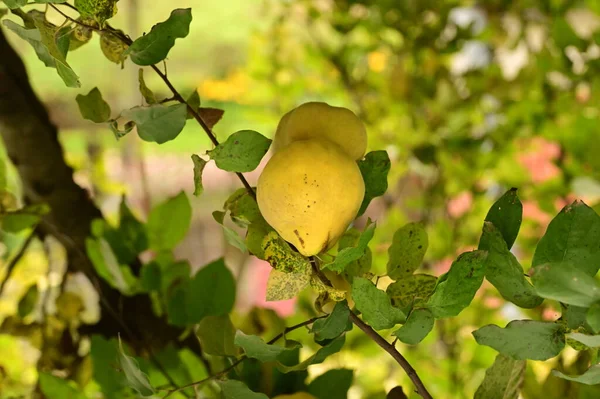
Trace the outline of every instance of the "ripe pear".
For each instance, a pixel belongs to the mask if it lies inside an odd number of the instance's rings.
[[[332,106],[322,102],[309,102],[303,104],[284,115],[279,124],[273,142],[273,148],[276,152],[295,141],[309,139],[325,139],[337,144],[354,160],[360,160],[364,156],[367,145],[367,136],[365,127],[361,120],[351,111],[345,108]]]
[[[357,214],[365,193],[364,183],[357,163],[337,145],[327,140],[311,139],[295,141],[276,152],[266,165],[258,180],[257,189],[257,200],[259,208],[266,221],[287,241],[295,246],[302,255],[311,256],[324,251],[336,243]]]

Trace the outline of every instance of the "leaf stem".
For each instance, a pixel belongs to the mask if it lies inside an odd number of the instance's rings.
[[[416,387],[416,392],[425,399],[433,399],[429,393],[415,370],[401,353],[397,351],[397,349],[363,321],[352,311],[350,313],[350,317],[353,323],[374,341],[383,349],[391,355],[404,370]]]

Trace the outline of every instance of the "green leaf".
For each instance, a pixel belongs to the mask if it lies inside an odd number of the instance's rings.
[[[182,191],[177,196],[173,197],[153,208],[148,217],[147,228],[150,248],[157,250],[164,250],[172,249],[184,238],[190,226],[192,213],[192,209],[186,194]]]
[[[369,280],[365,278],[357,277],[352,284],[352,296],[355,302],[357,309],[362,313],[364,321],[376,330],[391,328],[404,321],[406,317],[403,312],[391,305],[390,299],[385,292],[379,289]]]
[[[585,326],[586,320],[586,314],[588,310],[587,308],[568,305],[561,303],[562,313],[561,317],[564,322],[569,329],[575,330],[579,328]]]
[[[351,263],[356,261],[363,257],[368,247],[368,244],[371,240],[373,238],[376,225],[369,220],[364,230],[360,236],[356,245],[352,247],[347,247],[340,250],[333,262],[324,265],[321,269],[328,269],[334,271],[339,274],[344,271],[345,267]]]
[[[343,333],[351,330],[353,325],[350,319],[350,310],[346,300],[337,302],[332,312],[325,318],[319,319],[314,322],[312,328],[311,333],[313,333],[316,342],[321,342],[337,338],[339,336]]]
[[[485,264],[485,276],[490,283],[496,287],[496,288],[505,299],[523,308],[534,308],[538,306],[543,302],[543,298],[539,297],[530,282],[525,278],[522,266],[508,248],[505,239],[500,230],[495,227],[491,222],[485,222],[478,249],[488,251],[488,255]]]
[[[600,302],[597,302],[590,306],[587,312],[586,320],[589,325],[595,333],[600,333]]]
[[[275,236],[271,235],[268,239],[269,234],[275,233],[273,234],[278,237],[277,233],[273,229],[261,216],[261,219],[251,223],[248,227],[246,238],[246,246],[251,254],[262,260],[266,260],[265,252],[263,245],[266,241],[273,240]],[[280,242],[279,240],[275,239],[276,244]]]
[[[193,196],[200,196],[204,190],[202,182],[202,174],[207,162],[196,154],[192,154],[191,158],[194,166],[193,170],[194,176],[194,189]]]
[[[234,246],[243,252],[246,252],[247,250],[244,239],[241,238],[238,232],[224,225],[225,212],[217,211],[213,211],[213,217],[223,228],[226,240],[228,243]]]
[[[589,335],[580,333],[572,332],[573,333],[566,334],[566,338],[574,340],[590,348],[596,348],[600,347],[600,335]]]
[[[108,340],[101,336],[94,334],[91,338],[91,354],[93,374],[94,381],[100,386],[102,392],[106,398],[118,398],[122,397],[120,394],[127,385],[126,379],[123,373],[118,370],[118,344],[115,338]]]
[[[170,16],[167,20],[153,26],[149,33],[135,40],[128,49],[125,54],[130,56],[131,60],[137,65],[146,66],[155,64],[163,60],[167,57],[169,52],[174,45],[177,38],[185,38],[189,32],[189,27],[192,20],[191,8],[185,9],[176,9],[171,12]]]
[[[302,273],[310,267],[310,261],[296,252],[292,251],[288,243],[283,240],[275,231],[270,231],[264,238],[262,244],[262,248],[265,260],[276,270],[286,273]]]
[[[45,399],[86,399],[85,395],[73,386],[69,384],[69,381],[45,372],[39,372],[39,385]]]
[[[178,104],[167,106],[160,104],[155,104],[145,107],[138,106],[122,112],[123,117],[131,119],[137,126],[138,135],[145,141],[161,144],[176,138],[183,129],[186,123],[186,104]]]
[[[353,380],[353,370],[347,369],[332,369],[316,377],[308,386],[307,391],[318,399],[346,399]]]
[[[102,26],[105,21],[113,17],[117,12],[117,6],[116,4],[118,0],[75,0],[74,5],[83,17],[92,18]]]
[[[528,320],[516,320],[509,323],[504,329],[494,325],[487,325],[477,330],[472,333],[479,344],[489,346],[501,353],[518,360],[528,359],[535,360],[546,360],[558,355],[565,345],[565,337],[562,325],[552,322],[547,322]]]
[[[16,9],[24,6],[27,4],[28,0],[3,0],[3,1],[9,9]]]
[[[396,231],[392,239],[392,243],[388,250],[388,254],[387,273],[390,278],[397,280],[405,278],[413,274],[419,267],[422,263],[423,259],[428,247],[428,236],[422,223],[409,223]]]
[[[414,274],[391,284],[387,287],[386,292],[393,306],[402,309],[413,306],[420,306],[425,304],[435,289],[437,280],[437,277],[424,274]]]
[[[445,281],[439,282],[433,294],[427,303],[427,307],[433,314],[437,318],[449,317],[458,315],[461,311],[469,305],[482,283],[485,272],[485,263],[487,255],[486,251],[474,251],[461,254],[452,264]]]
[[[200,104],[201,103],[198,91],[196,90],[195,89],[187,99],[186,101],[189,106],[196,112],[199,112]],[[187,117],[187,119],[193,119],[194,117],[192,113],[188,110]]]
[[[241,227],[248,227],[251,223],[264,221],[257,204],[256,200],[251,196],[246,188],[240,188],[233,193],[226,201],[224,205],[224,209],[230,212],[230,216],[231,220]]]
[[[485,219],[486,222],[490,222],[497,228],[504,240],[508,249],[510,249],[514,243],[519,232],[522,220],[522,215],[523,207],[518,197],[516,188],[512,188],[499,199],[491,207]]]
[[[376,197],[381,196],[385,193],[388,187],[387,178],[391,165],[389,157],[386,151],[380,150],[367,153],[364,160],[358,161],[358,165],[362,175],[365,185],[365,195],[358,213],[358,216],[362,215],[366,210],[372,199]]]
[[[149,89],[145,82],[143,74],[144,72],[143,68],[139,68],[138,75],[139,86],[139,90],[143,97],[147,103],[148,104],[154,104],[158,103],[158,102],[154,93],[151,89]]]
[[[237,356],[237,351],[234,342],[236,331],[228,315],[222,315],[220,316],[208,316],[203,318],[198,325],[196,333],[200,341],[204,353],[220,356]]]
[[[33,15],[33,21],[40,34],[40,39],[47,51],[54,61],[54,66],[67,87],[79,88],[81,85],[78,77],[66,61],[66,56],[70,40],[67,34],[68,30],[60,34],[59,28],[48,22],[43,13],[37,13]]]
[[[292,299],[308,286],[311,278],[311,269],[307,267],[305,271],[301,273],[289,273],[281,272],[275,269],[271,269],[267,283],[266,300],[269,301],[278,301]]]
[[[148,249],[148,237],[145,227],[133,214],[127,205],[123,195],[119,209],[120,217],[118,231],[123,241],[124,246],[128,249],[131,257],[124,260],[125,263],[129,263],[135,259],[140,253]]]
[[[206,152],[215,162],[218,168],[231,172],[249,172],[254,170],[259,164],[261,160],[267,152],[272,141],[259,133],[251,130],[242,130],[232,134],[225,142],[218,145],[215,149]]]
[[[77,94],[76,100],[81,114],[84,118],[96,123],[102,123],[110,120],[111,109],[108,103],[105,102],[98,88],[96,87],[86,95]]]
[[[32,312],[36,305],[38,301],[39,296],[39,292],[36,283],[29,288],[24,296],[19,300],[18,305],[18,313],[19,317],[24,318]]]
[[[86,238],[86,246],[87,254],[97,273],[113,287],[117,289],[122,293],[126,295],[134,295],[138,293],[140,288],[139,282],[132,273],[128,266],[120,264],[109,243],[103,238],[96,239],[90,238]]]
[[[247,335],[238,330],[235,334],[235,339],[234,341],[235,345],[243,349],[246,356],[250,358],[256,359],[262,362],[270,362],[277,361],[280,356],[286,352],[292,351],[297,348],[297,346],[287,347],[265,343],[260,337],[253,335]]]
[[[193,278],[183,282],[172,290],[173,291],[168,300],[167,307],[170,323],[177,326],[185,326],[198,323],[206,316],[215,316],[226,315],[232,310],[235,300],[235,279],[221,258],[201,268]]]
[[[249,389],[243,382],[235,380],[226,380],[224,381],[218,381],[218,385],[220,386],[222,393],[224,399],[269,399],[267,396],[261,393],[257,393]]]
[[[502,354],[498,354],[492,366],[486,370],[485,377],[475,394],[474,399],[518,399],[520,389],[524,380],[526,365],[526,361],[513,359]]]
[[[135,122],[131,121],[127,122],[124,126],[122,130],[119,127],[117,120],[111,119],[109,122],[109,126],[115,137],[118,140],[126,135],[132,131],[135,126]]]
[[[309,366],[322,363],[327,357],[331,355],[340,351],[343,346],[345,342],[345,334],[343,334],[326,345],[322,347],[310,357],[296,365],[292,366],[284,365],[278,362],[276,365],[279,371],[286,373],[299,371],[306,370]]]
[[[393,333],[401,341],[408,344],[415,345],[422,341],[429,333],[433,328],[435,319],[430,311],[426,309],[414,309],[409,315],[404,325],[399,329]]]
[[[552,370],[552,374],[557,377],[567,380],[577,382],[582,384],[591,385],[595,385],[600,384],[600,363],[592,366],[581,375],[575,376],[568,376],[557,370]]]
[[[140,370],[136,360],[132,357],[125,354],[120,337],[119,338],[119,363],[122,370],[125,375],[128,385],[144,397],[152,396],[156,392],[151,385],[147,375]]]
[[[354,278],[355,277],[363,277],[371,270],[372,262],[372,250],[367,246],[363,255],[358,260],[351,262],[345,266],[344,271],[342,274],[345,279],[351,284]],[[344,233],[338,242],[338,252],[346,248],[356,247],[362,234],[363,233],[355,228],[351,228]]]
[[[530,274],[536,290],[539,295],[545,298],[556,300],[571,305],[582,307],[588,307],[600,299],[600,284],[593,278],[580,269],[569,263],[552,263],[537,266],[530,269]]]
[[[1,227],[3,231],[10,233],[17,233],[21,231],[32,227],[40,221],[41,217],[35,214],[25,213],[21,211],[15,211],[0,216]]]
[[[600,248],[597,244],[600,240],[600,217],[589,207],[581,201],[576,201],[564,207],[561,211],[550,223],[545,234],[538,244],[532,262],[532,266],[550,263],[570,263],[592,277],[596,274],[600,267]]]

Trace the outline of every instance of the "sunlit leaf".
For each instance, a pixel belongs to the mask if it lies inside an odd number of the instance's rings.
[[[215,149],[206,152],[215,162],[218,168],[231,172],[249,172],[255,169],[259,164],[261,160],[267,152],[272,141],[259,133],[251,130],[243,130],[234,133],[223,143],[219,144]]]
[[[27,4],[28,0],[3,0],[3,1],[9,9],[14,9],[22,7]]]
[[[461,254],[452,264],[445,280],[438,283],[434,293],[427,302],[427,307],[433,314],[437,318],[456,316],[465,308],[470,304],[476,293],[483,281],[485,270],[485,262],[487,255],[486,251],[474,251]]]
[[[310,274],[311,270],[308,266],[305,271],[300,273],[289,273],[281,272],[275,269],[271,269],[267,283],[266,300],[269,301],[278,301],[291,299],[295,297],[304,289],[309,285],[310,279]]]
[[[138,72],[138,74],[139,90],[143,97],[147,103],[148,104],[156,104],[157,100],[155,95],[153,91],[147,86],[145,81],[144,78],[144,72],[143,68],[140,68]]]
[[[81,114],[84,118],[96,123],[102,123],[110,120],[111,109],[108,103],[103,99],[99,89],[96,87],[86,95],[77,94],[76,100]]]
[[[367,153],[364,160],[358,161],[358,165],[365,183],[365,195],[358,214],[359,216],[363,214],[373,198],[381,196],[386,192],[388,187],[387,178],[391,165],[389,157],[386,151],[380,150]]]
[[[475,393],[474,399],[517,399],[519,396],[519,392],[524,380],[526,364],[525,360],[516,360],[502,354],[498,354],[492,366],[486,370],[486,373],[483,381]]]
[[[376,330],[391,328],[397,324],[404,321],[406,317],[403,312],[391,305],[390,299],[385,292],[379,289],[368,279],[357,277],[352,284],[352,296],[355,302],[357,309],[362,313],[364,321]]]
[[[283,240],[275,231],[271,231],[264,238],[262,242],[262,248],[264,255],[264,257],[274,269],[287,273],[301,273],[310,267],[310,262],[297,252],[292,251],[288,243]]]
[[[105,21],[113,17],[117,12],[117,0],[75,0],[74,4],[75,6],[82,16],[95,19],[102,27]]]
[[[131,120],[136,123],[138,134],[145,141],[161,144],[176,138],[186,125],[186,108],[185,104],[178,104],[167,106],[160,104],[155,104],[145,107],[138,106],[124,111],[122,116]]]
[[[393,333],[400,341],[408,344],[415,345],[422,341],[429,333],[433,328],[435,320],[432,313],[426,309],[415,309],[410,313],[403,326],[398,330]]]
[[[154,207],[151,211],[148,218],[147,227],[150,248],[157,250],[174,248],[186,235],[191,222],[192,210],[188,199],[185,193],[182,192],[177,195]]]
[[[550,223],[545,234],[538,244],[532,262],[532,266],[551,263],[569,263],[575,266],[590,276],[595,276],[600,267],[600,248],[597,244],[600,240],[600,217],[589,207],[581,201],[576,201],[564,207],[561,211]]]
[[[407,277],[413,274],[421,264],[428,247],[428,236],[423,225],[419,223],[409,223],[396,231],[392,239],[392,243],[388,250],[387,275],[394,280],[399,280]]]
[[[176,9],[171,12],[170,16],[167,20],[153,26],[149,33],[135,40],[128,49],[125,54],[130,56],[131,60],[138,65],[146,66],[155,64],[165,59],[171,49],[174,45],[177,38],[183,38],[187,36],[189,32],[189,27],[192,20],[192,16],[191,9]]]
[[[474,337],[479,344],[489,346],[503,354],[519,360],[529,359],[534,360],[546,360],[559,354],[565,345],[565,337],[562,325],[552,322],[546,322],[530,320],[517,320],[511,322],[504,328],[494,325],[487,325],[473,332]]]
[[[135,276],[133,275],[129,266],[124,265],[120,265],[118,260],[109,243],[103,238],[96,239],[88,238],[86,241],[86,248],[87,254],[97,273],[112,286],[117,289],[122,293],[128,295],[135,295],[140,290],[139,282]]]

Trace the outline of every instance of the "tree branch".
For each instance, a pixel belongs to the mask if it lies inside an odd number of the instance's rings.
[[[354,312],[350,311],[350,317],[353,323],[382,348],[392,356],[404,370],[416,387],[416,392],[425,399],[433,399],[429,393],[415,370],[401,353],[397,351],[394,345],[389,343],[374,330],[357,316]]]

